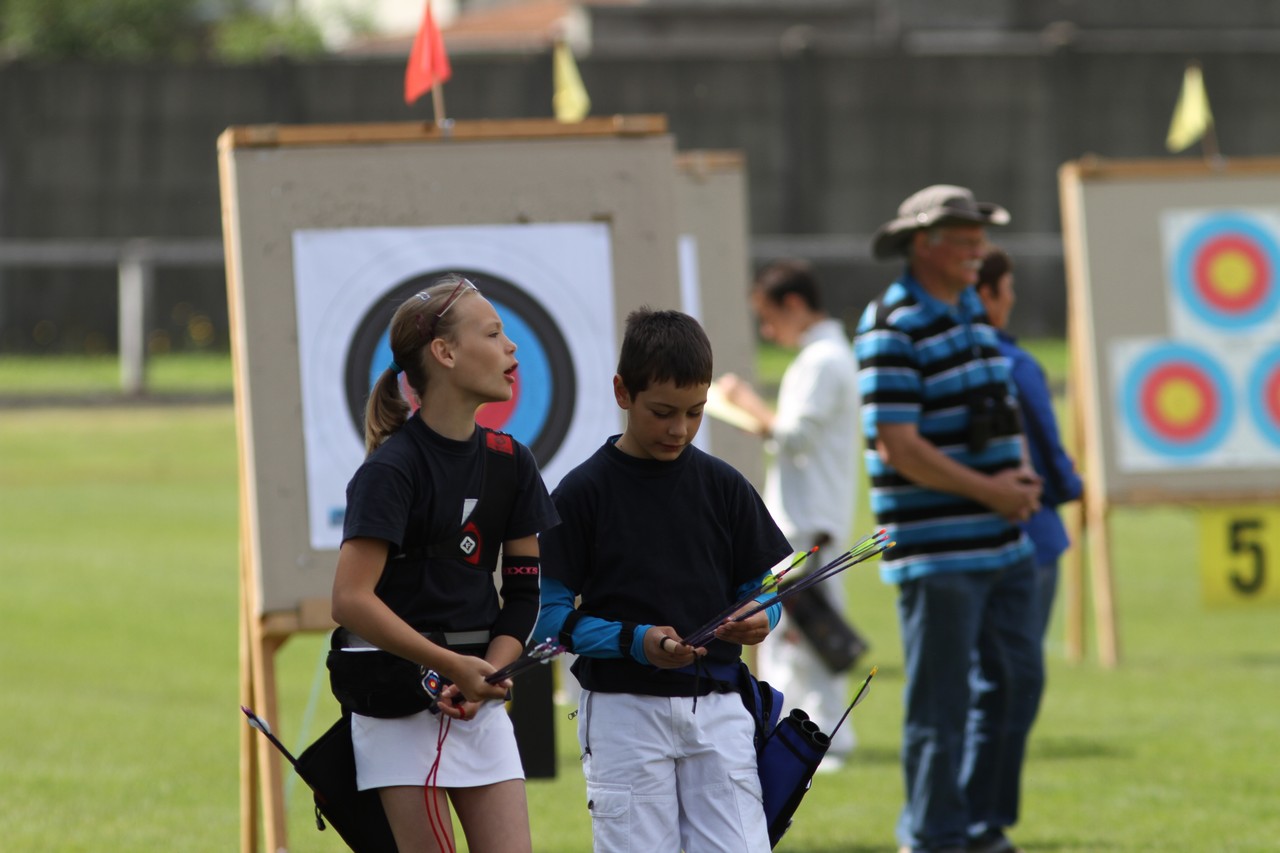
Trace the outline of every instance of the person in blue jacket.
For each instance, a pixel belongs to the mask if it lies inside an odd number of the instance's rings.
[[[1044,371],[1031,355],[1018,346],[1015,338],[1005,330],[1016,299],[1011,259],[1003,250],[992,246],[984,257],[975,286],[992,326],[997,330],[999,352],[1009,360],[1030,457],[1033,467],[1042,480],[1040,507],[1022,526],[1033,544],[1038,578],[1035,617],[1042,638],[1046,633],[1056,592],[1059,559],[1071,543],[1056,508],[1062,504],[1078,499],[1082,492],[1082,483],[1073,462],[1062,446]]]

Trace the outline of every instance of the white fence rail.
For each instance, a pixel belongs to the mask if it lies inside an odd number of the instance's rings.
[[[223,266],[224,260],[222,242],[215,239],[172,239],[138,238],[122,240],[0,240],[0,271],[6,268],[117,268],[118,291],[118,326],[121,388],[126,394],[141,395],[146,387],[146,310],[155,279],[155,268],[162,266]],[[753,263],[779,257],[805,257],[815,261],[869,262],[870,235],[789,234],[783,235],[753,235],[750,247]],[[1015,257],[1062,258],[1061,237],[1056,233],[1004,234],[1002,243]]]
[[[120,387],[126,394],[139,395],[146,389],[146,342],[145,315],[155,280],[155,269],[160,266],[220,266],[225,262],[221,240],[201,239],[184,240],[138,238],[121,240],[0,240],[0,268],[117,268]]]

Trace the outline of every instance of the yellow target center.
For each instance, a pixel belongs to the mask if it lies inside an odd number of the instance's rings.
[[[1246,253],[1236,250],[1224,250],[1211,260],[1208,271],[1211,283],[1223,295],[1229,297],[1238,297],[1247,292],[1253,283],[1256,272],[1253,263]]]
[[[1171,379],[1162,385],[1156,394],[1156,405],[1161,417],[1165,422],[1175,426],[1184,426],[1192,422],[1199,415],[1203,402],[1200,391],[1195,384],[1185,379]]]

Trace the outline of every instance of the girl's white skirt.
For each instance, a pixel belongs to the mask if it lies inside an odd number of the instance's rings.
[[[396,786],[422,786],[436,758],[443,716],[424,711],[407,717],[387,719],[352,714],[352,734],[359,790]],[[453,719],[448,723],[435,782],[440,787],[476,787],[513,779],[525,779],[511,721],[502,702],[491,701],[482,704],[475,718],[468,720]]]

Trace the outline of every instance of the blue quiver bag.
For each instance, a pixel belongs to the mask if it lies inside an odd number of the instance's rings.
[[[759,752],[758,763],[771,848],[775,846],[791,824],[793,815],[810,787],[814,773],[830,746],[830,738],[822,732],[803,710],[795,709],[777,724]]]
[[[830,740],[802,710],[795,709],[785,718],[780,720],[784,697],[782,693],[767,683],[757,679],[743,662],[740,666],[738,687],[746,709],[752,714],[756,727],[755,742],[763,802],[771,848],[775,846],[791,824],[793,816],[811,783],[812,777],[830,745]]]

